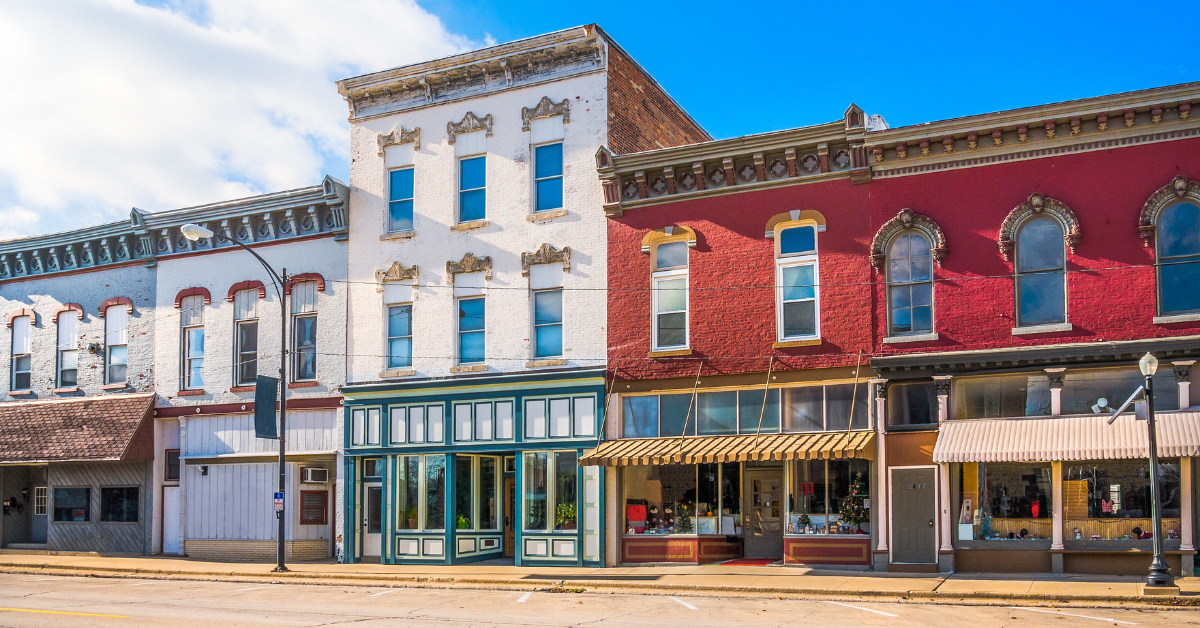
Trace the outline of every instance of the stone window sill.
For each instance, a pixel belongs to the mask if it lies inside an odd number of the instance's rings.
[[[292,382],[288,384],[288,389],[309,388],[314,388],[319,386],[319,383],[316,381],[301,381],[299,382]]]
[[[8,395],[16,397],[21,396],[33,396],[33,390],[18,390],[16,391],[10,391]]]
[[[101,386],[101,390],[122,390],[128,388],[128,383],[116,383],[114,384],[109,384]]]
[[[403,378],[416,376],[415,370],[411,369],[406,370],[401,370],[381,371],[378,376],[382,379]]]
[[[75,393],[79,391],[78,386],[68,387],[57,388],[53,389],[53,393],[58,394],[64,394]]]
[[[548,210],[531,213],[524,218],[529,222],[543,222],[550,221],[557,218],[565,217],[568,215],[568,211],[564,209],[559,209],[555,210]]]
[[[537,368],[561,366],[567,365],[567,360],[563,359],[544,359],[542,360],[533,360],[525,362],[525,368]]]
[[[230,388],[228,392],[232,393],[255,392],[257,386],[249,385],[247,386],[235,386]]]
[[[648,357],[655,358],[666,357],[687,356],[692,354],[692,350],[689,348],[680,348],[682,349],[666,350],[654,350],[650,351]]]
[[[919,334],[900,336],[891,336],[883,338],[883,343],[888,344],[894,344],[918,342],[938,341],[940,336],[936,333],[929,333],[927,334]]]
[[[816,346],[822,344],[823,340],[819,338],[813,339],[796,340],[784,341],[777,341],[772,344],[772,348],[776,349],[801,347]]]
[[[203,389],[196,389],[194,390],[182,390],[178,391],[178,396],[198,396],[206,394]]]
[[[1153,318],[1153,324],[1160,324],[1183,323],[1200,321],[1200,313],[1185,313],[1187,314],[1182,314],[1162,316],[1157,316]]]
[[[450,373],[455,374],[485,372],[489,369],[486,364],[474,364],[472,365],[467,365],[451,367],[450,369]]]
[[[476,220],[474,221],[465,222],[453,225],[449,228],[453,232],[463,232],[486,228],[490,226],[490,220]]]
[[[1067,332],[1072,331],[1073,327],[1071,323],[1063,323],[1059,324],[1050,324],[1033,326],[1015,327],[1012,330],[1012,335],[1018,336],[1021,335],[1030,335],[1061,332]]]
[[[386,233],[379,236],[379,240],[382,241],[408,240],[416,237],[417,233],[414,229],[413,231],[396,232],[392,233]]]

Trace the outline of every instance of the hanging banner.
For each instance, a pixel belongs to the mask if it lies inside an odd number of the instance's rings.
[[[278,439],[278,434],[276,408],[276,399],[279,379],[260,375],[256,378],[255,403],[255,433],[258,438],[273,439]]]

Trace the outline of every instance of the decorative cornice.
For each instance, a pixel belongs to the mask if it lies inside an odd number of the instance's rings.
[[[178,292],[174,301],[174,309],[180,309],[183,298],[194,296],[199,296],[203,297],[203,305],[211,305],[211,296],[208,289],[201,287],[190,287]]]
[[[380,283],[384,283],[404,281],[417,281],[419,270],[416,264],[407,269],[399,261],[394,261],[387,270],[375,270],[376,280]]]
[[[1076,251],[1081,237],[1079,221],[1073,211],[1061,202],[1038,193],[1034,193],[1026,200],[1012,210],[1001,224],[998,240],[1001,255],[1007,261],[1011,261],[1017,228],[1031,217],[1039,215],[1049,215],[1058,220],[1064,231],[1064,242],[1073,255]]]
[[[64,303],[56,308],[53,314],[53,320],[57,321],[60,315],[66,312],[74,311],[76,313],[78,320],[83,320],[84,316],[84,311],[81,305],[77,303]]]
[[[551,117],[557,115],[562,115],[564,123],[570,123],[570,104],[569,99],[565,99],[560,103],[553,103],[548,97],[543,96],[537,105],[533,108],[523,107],[521,111],[522,127],[522,131],[530,131],[532,119]]]
[[[304,282],[313,281],[317,283],[317,291],[324,292],[326,288],[326,282],[322,275],[318,273],[299,273],[288,278],[285,287],[285,295],[290,295],[295,284]]]
[[[485,272],[485,280],[492,280],[492,258],[488,256],[480,258],[476,257],[473,253],[467,252],[459,262],[449,261],[446,264],[446,271],[451,284],[453,284],[455,275],[464,273]]]
[[[411,130],[404,129],[402,125],[397,124],[390,133],[377,135],[378,156],[384,156],[386,147],[390,145],[397,145],[409,143],[414,143],[414,149],[419,151],[421,146],[420,141],[421,129],[417,127]]]
[[[873,238],[871,244],[870,263],[876,270],[882,270],[887,253],[886,248],[893,238],[906,231],[913,230],[923,234],[932,243],[931,254],[939,268],[947,253],[946,241],[944,233],[938,224],[926,216],[914,212],[910,209],[904,208],[897,215],[882,225]]]
[[[1158,190],[1146,201],[1139,217],[1138,232],[1145,246],[1149,247],[1154,237],[1159,218],[1163,210],[1187,198],[1200,206],[1200,183],[1180,175],[1175,177],[1172,181]]]
[[[229,289],[227,295],[227,302],[233,303],[235,300],[235,295],[241,291],[253,289],[257,289],[258,298],[266,298],[265,286],[262,281],[252,280],[247,280],[233,284]]]
[[[456,123],[452,122],[447,123],[448,144],[455,144],[457,135],[483,130],[486,130],[486,136],[492,136],[493,132],[493,117],[490,113],[481,118],[477,117],[472,111],[468,111],[460,122]]]
[[[571,269],[571,248],[568,246],[560,250],[552,246],[548,243],[543,243],[540,248],[533,252],[524,252],[521,254],[522,276],[529,276],[531,266],[535,264],[546,264],[550,263],[561,262],[565,273],[569,273]]]
[[[26,316],[30,317],[31,326],[37,327],[38,320],[36,312],[33,309],[22,307],[8,313],[6,319],[6,326],[12,329],[15,318]]]
[[[134,310],[133,304],[130,298],[121,296],[123,297],[115,297],[105,300],[99,307],[99,318],[105,318],[108,308],[117,305],[125,305],[127,313],[132,314]]]

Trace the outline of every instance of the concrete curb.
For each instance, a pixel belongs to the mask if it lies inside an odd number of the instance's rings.
[[[456,588],[527,591],[585,589],[591,593],[608,593],[742,597],[781,596],[844,600],[869,599],[930,603],[982,605],[1074,606],[1126,608],[1131,604],[1165,610],[1200,606],[1200,596],[1170,596],[1088,595],[1006,594],[990,592],[976,592],[967,595],[934,591],[892,591],[781,587],[630,583],[601,580],[526,579],[408,576],[404,575],[291,572],[258,574],[232,571],[185,571],[161,569],[138,569],[42,564],[0,564],[0,573],[112,578],[142,578],[185,581],[268,582],[292,581],[297,584],[330,584],[348,586],[392,588]]]

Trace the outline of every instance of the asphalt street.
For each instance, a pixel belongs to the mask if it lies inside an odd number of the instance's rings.
[[[64,577],[0,574],[0,627],[85,626],[112,627],[168,626],[175,628],[218,625],[224,628],[247,626],[619,626],[663,628],[721,626],[875,626],[893,628],[951,628],[1072,626],[1200,626],[1200,610],[1175,610],[1064,608],[1017,608],[998,606],[963,606],[855,600],[829,601],[798,599],[589,594],[574,592],[473,590],[469,589],[374,588],[286,584]]]

